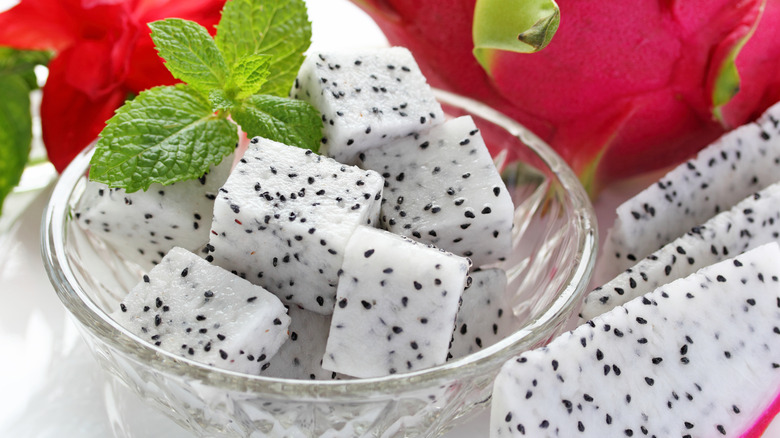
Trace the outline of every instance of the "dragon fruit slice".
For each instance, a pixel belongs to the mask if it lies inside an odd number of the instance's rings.
[[[409,135],[426,129],[445,120],[443,112],[410,52],[405,48],[394,47],[353,52],[314,53],[307,57],[300,70],[291,93],[293,98],[307,101],[322,113],[323,135],[320,152],[344,163],[353,164],[358,154],[364,150],[384,143],[391,139]]]
[[[360,224],[372,224],[377,221],[382,189],[382,177],[375,172],[347,166],[307,150],[256,137],[222,188],[215,202],[208,259],[218,265],[268,289],[288,304],[297,304],[308,310],[324,314],[332,313],[338,277],[344,255],[344,249],[353,230]]]
[[[337,293],[337,304],[334,310],[322,368],[356,377],[373,377],[417,370],[445,363],[460,301],[468,276],[469,260],[383,230],[361,226],[354,233],[348,244]]]
[[[330,326],[331,319],[329,315],[323,315],[305,310],[297,306],[288,306],[288,314],[291,320],[289,327],[289,339],[270,360],[270,364],[267,369],[263,371],[262,375],[273,377],[304,380],[330,380],[340,378],[338,374],[322,369],[322,362]]]
[[[249,374],[259,374],[262,369],[269,366],[269,360],[287,339],[287,330],[290,320],[281,301],[271,293],[207,262],[197,255],[175,246],[130,292],[111,316],[126,328],[144,340],[172,353],[213,366]]]
[[[218,190],[226,180],[230,171],[233,159],[229,155],[218,165],[211,168],[210,172],[197,180],[188,180],[165,186],[154,184],[146,191],[127,193],[121,189],[112,189],[100,183],[89,181],[75,211],[78,224],[115,248],[129,260],[148,270],[158,263],[171,248],[178,246],[194,252],[208,243],[214,201]]]
[[[476,125],[470,116],[463,116],[436,126],[424,133],[406,138],[366,151],[360,155],[358,165],[381,173],[386,180],[379,223],[386,229],[470,258],[478,266],[502,260],[510,253],[514,209],[510,195],[495,166]]]
[[[780,179],[780,130],[777,125],[780,118],[780,103],[770,108],[757,123],[750,123],[726,134],[717,141],[701,151],[696,157],[680,165],[657,182],[617,208],[617,217],[613,226],[608,232],[596,276],[597,283],[604,283],[652,252],[718,213],[729,208],[749,195],[762,189]]]
[[[506,298],[507,279],[505,270],[494,268],[485,270],[471,271],[471,284],[464,292],[462,296],[462,303],[458,312],[452,342],[450,348],[450,360],[459,358],[492,345],[513,332],[517,327],[514,323],[511,305]]]
[[[775,415],[778,405],[773,403],[780,390],[780,269],[780,245],[771,243],[705,268],[686,278],[677,280],[598,317],[536,350],[526,352],[503,366],[494,384],[490,426],[492,437],[527,436],[610,436],[758,436],[765,425],[763,417]]]
[[[780,183],[776,183],[745,199],[730,209],[719,214],[648,256],[604,285],[596,289],[586,296],[580,316],[585,319],[592,318],[630,300],[678,278],[682,278],[705,266],[737,255],[749,249],[774,241],[780,242]]]

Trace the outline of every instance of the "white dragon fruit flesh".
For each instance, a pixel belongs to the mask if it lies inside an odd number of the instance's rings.
[[[463,293],[461,305],[457,315],[450,352],[450,360],[462,357],[490,346],[513,332],[518,326],[515,321],[511,306],[507,299],[506,293],[507,279],[506,273],[503,269],[494,268],[483,270],[478,270],[470,272],[471,284]]]
[[[337,303],[332,316],[330,331],[323,360],[323,368],[355,377],[374,377],[417,370],[441,364],[446,361],[460,300],[468,278],[469,260],[386,231],[368,227],[359,227],[349,241],[337,293]]]
[[[377,221],[382,189],[382,178],[377,173],[342,164],[307,150],[256,137],[221,189],[215,202],[211,234],[208,246],[208,260],[276,294],[287,304],[296,304],[308,310],[324,314],[332,313],[338,278],[347,242],[356,226],[363,224],[373,224]]]
[[[607,283],[588,294],[584,301],[580,316],[584,319],[592,318],[630,300],[678,278],[682,278],[708,265],[737,255],[745,251],[773,241],[780,241],[780,183],[776,183],[740,202],[729,210],[722,212],[651,254]]]
[[[720,212],[728,209],[744,198],[780,180],[780,103],[768,109],[758,122],[744,125],[724,135],[717,141],[698,153],[696,157],[676,167],[657,182],[616,208],[617,218],[607,234],[595,280],[599,284],[607,281],[654,251]]]
[[[406,136],[426,129],[445,120],[443,112],[410,52],[406,48],[392,47],[361,51],[317,53],[310,54],[303,63],[291,93],[292,98],[308,101],[322,114],[323,136],[319,152],[351,165],[359,153],[395,138]]]
[[[726,436],[757,436],[777,411],[780,384],[780,246],[772,243],[710,266],[618,307],[557,338],[545,347],[523,353],[503,366],[494,384],[490,425],[492,438],[517,436],[604,437],[633,436],[663,437]]]
[[[380,219],[381,226],[388,230],[472,259],[475,266],[501,261],[511,253],[514,206],[509,193],[471,116],[463,116],[446,122],[418,135],[404,138],[359,154],[358,166],[380,172],[385,179]]]
[[[262,371],[262,375],[270,377],[305,380],[331,380],[341,378],[339,374],[322,369],[322,362],[331,320],[330,316],[308,311],[293,305],[288,307],[288,314],[291,320],[289,327],[289,338],[271,359],[268,368]]]
[[[214,202],[218,190],[228,177],[233,159],[232,155],[227,157],[218,165],[211,168],[210,172],[198,179],[179,182],[166,186],[152,184],[147,191],[128,193],[121,189],[109,188],[103,184],[89,181],[75,211],[78,224],[121,252],[125,258],[137,264],[147,271],[159,262],[169,249],[177,245],[195,252],[208,242]]]
[[[271,293],[207,262],[197,255],[182,248],[174,247],[130,292],[111,316],[126,328],[144,340],[172,353],[219,368],[250,374],[259,374],[288,337],[287,330],[290,320],[281,301]]]

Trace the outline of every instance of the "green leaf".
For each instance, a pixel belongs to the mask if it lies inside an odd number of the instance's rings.
[[[560,19],[560,12],[554,0],[477,0],[474,13],[473,27],[474,55],[478,61],[489,73],[496,51],[509,51],[523,53],[531,53],[541,50],[550,42],[558,27]]]
[[[259,53],[272,55],[267,82],[264,86],[263,93],[278,96],[287,96],[303,60],[303,54],[311,43],[311,24],[308,19],[306,5],[303,0],[279,0],[271,2],[261,2],[250,0],[231,0],[226,3],[222,13],[222,17],[217,27],[216,44],[224,55],[228,65],[232,65],[242,58]]]
[[[214,89],[209,92],[208,98],[212,105],[212,110],[216,112],[217,111],[231,111],[237,104],[235,100],[229,97],[225,91],[221,89]]]
[[[120,108],[101,133],[91,162],[90,179],[104,183],[112,187],[120,187],[132,192],[141,189],[146,190],[153,183],[169,184],[202,176],[212,164],[216,164],[233,151],[238,140],[237,129],[235,125],[222,116],[213,112],[209,101],[199,92],[189,86],[180,84],[176,86],[157,87],[143,92]]]
[[[51,57],[51,53],[44,51],[34,51],[18,50],[7,47],[0,47],[0,75],[6,75],[30,73],[36,65],[46,65],[49,61]]]
[[[5,198],[19,182],[29,155],[32,138],[32,122],[29,97],[30,89],[22,74],[15,75],[0,75],[0,158],[0,208],[0,212]]]
[[[254,94],[258,93],[267,80],[270,73],[269,68],[272,58],[270,55],[258,54],[243,57],[236,62],[231,70],[230,76],[228,82],[228,89],[234,91],[236,99],[241,100]]]
[[[259,136],[280,142],[289,145],[310,149],[317,152],[322,136],[320,114],[315,108],[306,102],[273,96],[265,95],[254,95],[245,100],[240,108],[230,114],[239,123],[244,131],[251,137]]]
[[[211,89],[224,87],[228,73],[225,60],[207,30],[197,23],[186,20],[172,18],[148,24],[152,31],[151,36],[161,57],[166,61],[165,65],[175,77],[205,92]]]

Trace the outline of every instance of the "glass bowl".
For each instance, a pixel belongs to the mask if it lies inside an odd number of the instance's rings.
[[[79,155],[60,177],[44,214],[42,238],[43,259],[51,282],[102,367],[150,404],[166,413],[178,423],[200,436],[344,437],[363,436],[377,437],[438,436],[489,403],[494,378],[502,364],[522,351],[542,345],[565,329],[568,318],[573,315],[591,276],[596,254],[597,234],[594,211],[585,192],[571,169],[543,142],[515,121],[477,102],[438,90],[437,95],[448,116],[471,114],[491,148],[516,204],[513,255],[500,265],[508,274],[508,293],[516,316],[517,330],[496,344],[464,357],[433,368],[378,378],[332,381],[309,381],[250,376],[213,368],[161,350],[130,333],[107,316],[140,277],[122,261],[121,255],[89,236],[75,223],[72,213],[84,188],[92,148]]]

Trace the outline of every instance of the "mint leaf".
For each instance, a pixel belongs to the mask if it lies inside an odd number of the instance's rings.
[[[317,152],[322,137],[320,114],[315,108],[306,102],[273,96],[263,95],[254,95],[245,100],[242,106],[231,113],[232,117],[240,124],[242,128],[250,137],[259,136],[290,145],[310,149]]]
[[[120,108],[101,133],[91,163],[90,178],[113,187],[121,187],[131,192],[141,189],[146,190],[153,183],[169,184],[202,176],[212,164],[216,164],[233,151],[238,140],[236,126],[222,116],[213,112],[209,101],[199,92],[189,86],[180,84],[176,86],[157,87],[143,92]]]
[[[225,83],[228,73],[227,66],[223,57],[212,38],[204,27],[194,22],[186,20],[172,18],[148,24],[152,31],[151,36],[161,57],[166,61],[165,65],[175,77],[201,90],[206,91],[215,88],[221,88]]]
[[[228,82],[228,90],[234,90],[236,99],[243,99],[257,93],[265,83],[270,73],[269,68],[272,58],[270,55],[258,54],[241,58],[236,62],[231,70],[230,76]]]
[[[220,89],[212,89],[208,95],[210,103],[211,102],[213,111],[225,111],[229,112],[237,105],[235,100],[230,98],[224,90]]]
[[[217,27],[216,44],[223,54],[228,65],[232,65],[241,58],[258,53],[269,54],[273,56],[269,69],[270,74],[263,88],[263,93],[278,96],[287,96],[303,60],[303,52],[309,47],[311,39],[311,24],[308,19],[305,2],[301,0],[279,0],[272,2],[260,2],[249,0],[231,0],[226,3],[222,13],[222,17]]]
[[[29,97],[30,89],[22,74],[6,75],[0,74],[0,157],[4,157],[0,161],[0,209],[5,198],[19,182],[29,155],[32,138],[32,122]]]

